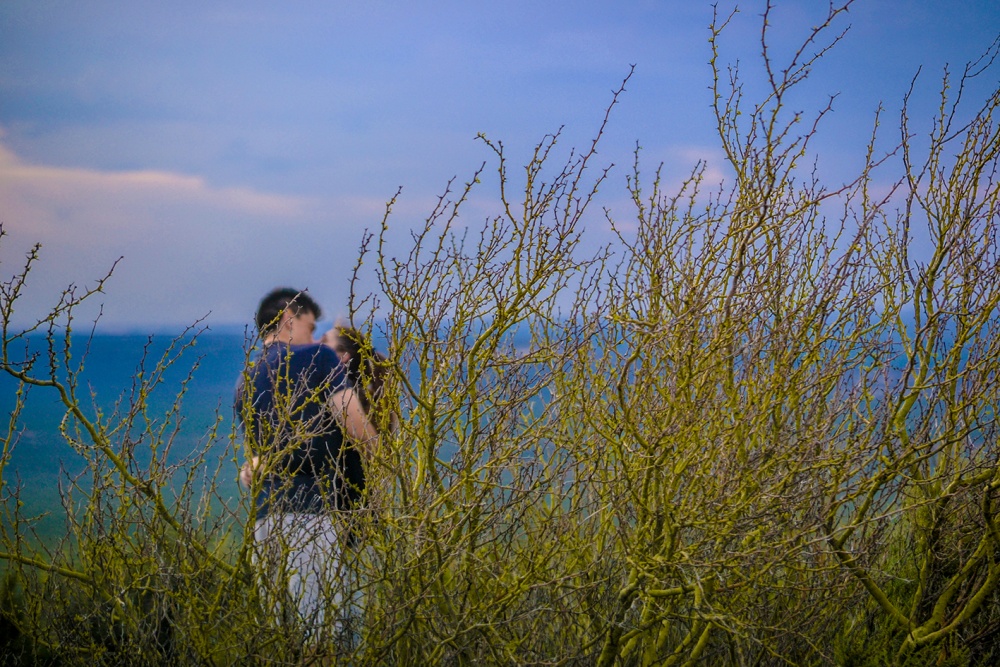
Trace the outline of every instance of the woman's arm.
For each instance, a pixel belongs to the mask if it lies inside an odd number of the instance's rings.
[[[366,415],[356,391],[352,388],[345,388],[334,393],[330,398],[329,402],[334,414],[343,426],[345,434],[353,441],[363,446],[367,450],[374,445],[377,439],[377,432]],[[366,451],[367,455],[372,452]]]

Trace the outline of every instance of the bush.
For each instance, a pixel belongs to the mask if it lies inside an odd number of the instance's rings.
[[[280,623],[260,586],[247,507],[226,507],[212,490],[195,485],[196,471],[209,469],[209,480],[236,473],[241,439],[232,432],[230,454],[213,463],[203,449],[181,463],[166,463],[181,404],[156,421],[147,414],[148,397],[187,343],[185,337],[136,382],[128,404],[87,415],[69,352],[73,307],[103,288],[65,297],[33,330],[47,334],[47,350],[23,360],[16,353],[28,333],[9,328],[16,299],[35,258],[3,288],[3,369],[25,390],[56,392],[67,411],[62,434],[86,463],[87,475],[66,491],[67,540],[52,551],[29,549],[16,491],[6,479],[3,549],[18,602],[5,602],[4,620],[17,628],[25,655],[51,655],[66,663],[245,662],[351,660],[355,664],[989,664],[997,658],[1000,467],[995,433],[1000,374],[997,158],[1000,140],[994,117],[1000,89],[970,115],[961,94],[997,51],[942,85],[940,114],[919,150],[904,106],[898,150],[879,158],[873,140],[855,180],[828,188],[807,165],[824,108],[809,122],[785,107],[788,95],[839,37],[830,28],[846,7],[835,7],[783,69],[766,59],[770,89],[760,102],[745,101],[738,72],[722,70],[716,48],[728,18],[716,19],[712,39],[716,122],[731,178],[714,190],[701,165],[674,191],[642,174],[638,151],[629,185],[635,218],[624,223],[607,213],[620,243],[594,254],[581,244],[585,214],[607,173],[592,166],[597,144],[552,170],[559,134],[544,138],[526,164],[524,189],[515,194],[503,145],[482,138],[495,159],[500,185],[498,213],[472,229],[458,218],[481,173],[458,191],[447,190],[403,257],[389,256],[391,201],[380,230],[363,242],[361,259],[374,268],[378,293],[352,302],[353,319],[370,327],[381,314],[393,373],[387,390],[401,401],[401,428],[383,438],[368,464],[370,508],[350,517],[360,545],[354,567],[362,584],[361,620],[348,639],[334,630],[312,639]],[[875,196],[874,174],[900,155],[903,172],[889,193]],[[917,225],[926,225],[934,249],[926,263],[910,259],[911,238]],[[5,439],[4,463],[17,440],[17,409]]]

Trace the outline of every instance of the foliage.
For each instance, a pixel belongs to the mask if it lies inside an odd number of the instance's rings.
[[[678,187],[642,174],[639,151],[627,186],[636,210],[631,220],[606,212],[619,243],[594,253],[581,242],[588,208],[608,173],[593,166],[598,141],[553,170],[560,134],[544,138],[526,164],[517,192],[503,144],[481,138],[494,157],[500,187],[497,214],[478,228],[459,218],[482,173],[454,193],[449,187],[401,257],[389,254],[391,201],[379,232],[365,239],[360,262],[373,267],[379,295],[353,297],[354,325],[369,329],[380,315],[393,373],[385,388],[401,404],[399,430],[385,433],[370,458],[368,507],[345,518],[358,540],[352,572],[330,599],[361,599],[348,639],[331,616],[329,633],[311,637],[281,622],[269,598],[286,582],[262,580],[248,508],[227,506],[212,492],[220,475],[236,475],[242,438],[233,431],[229,455],[216,463],[197,451],[179,464],[166,461],[185,392],[166,415],[148,414],[148,397],[188,343],[185,337],[137,377],[129,397],[110,411],[89,410],[69,348],[74,307],[103,288],[66,293],[48,317],[27,331],[10,329],[14,305],[38,254],[2,290],[2,369],[21,383],[4,441],[3,465],[18,442],[18,412],[30,392],[54,391],[67,409],[61,433],[87,463],[87,474],[65,488],[67,537],[59,547],[30,549],[16,489],[4,475],[3,557],[10,565],[2,613],[23,639],[7,656],[91,663],[352,661],[356,664],[989,664],[997,659],[1000,618],[1000,464],[995,443],[1000,370],[997,157],[999,88],[972,114],[965,110],[965,86],[988,70],[998,46],[941,87],[940,110],[927,137],[917,140],[904,104],[897,150],[876,154],[876,127],[857,178],[832,188],[819,180],[810,150],[828,106],[809,119],[788,109],[789,96],[840,36],[833,27],[847,7],[836,7],[782,67],[767,50],[768,4],[761,37],[767,92],[760,101],[745,100],[740,70],[721,64],[718,46],[730,17],[716,17],[712,29],[714,114],[730,177],[716,188],[699,164]],[[925,226],[933,248],[926,262],[911,258],[911,238]],[[874,179],[899,157],[903,175],[887,190]],[[32,330],[47,334],[44,352],[18,356]]]

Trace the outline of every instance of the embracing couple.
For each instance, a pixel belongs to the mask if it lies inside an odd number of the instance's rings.
[[[356,582],[352,582],[350,516],[362,503],[365,481],[365,462],[382,434],[394,427],[395,411],[384,406],[383,386],[387,365],[384,357],[373,351],[369,340],[354,329],[336,326],[319,339],[314,339],[320,308],[306,292],[282,287],[263,297],[255,317],[262,349],[246,368],[236,390],[235,409],[245,431],[247,460],[240,473],[241,482],[254,493],[256,559],[263,565],[265,602],[282,615],[284,622],[298,625],[316,640],[328,629],[339,629],[358,593]],[[332,622],[325,614],[332,610],[338,614]]]

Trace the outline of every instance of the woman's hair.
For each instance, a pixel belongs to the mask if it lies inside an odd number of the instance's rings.
[[[378,432],[384,434],[395,430],[398,422],[397,406],[393,405],[386,394],[387,390],[386,386],[391,364],[385,356],[373,348],[370,338],[355,328],[337,325],[334,329],[336,339],[335,348],[338,353],[347,353],[347,373],[349,380],[353,383],[363,409]]]

